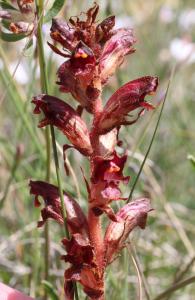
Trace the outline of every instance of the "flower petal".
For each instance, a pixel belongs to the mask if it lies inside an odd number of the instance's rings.
[[[9,30],[16,34],[22,34],[20,33],[30,34],[34,28],[34,23],[30,24],[26,22],[19,22],[13,23],[12,21],[9,26]]]
[[[105,240],[104,238],[106,252],[105,257],[108,265],[112,261],[114,257],[120,249],[124,247],[124,243],[131,231],[137,226],[144,229],[146,225],[147,215],[152,209],[150,204],[150,200],[145,198],[141,198],[129,203],[122,207],[116,215],[120,220],[123,220],[123,222],[111,222],[108,226],[105,235]]]
[[[116,30],[114,35],[108,40],[104,47],[102,54],[100,58],[100,62],[101,80],[103,84],[106,83],[107,79],[111,76],[112,76],[116,69],[116,68],[120,66],[123,61],[125,56],[135,51],[132,47],[136,40],[135,40],[132,29],[126,28],[122,28],[117,30]]]
[[[120,220],[120,218],[117,218],[117,217],[113,210],[109,205],[103,204],[98,206],[97,206],[92,208],[92,210],[95,216],[99,216],[104,213],[106,214],[111,221],[115,222],[119,222]]]
[[[79,42],[71,56],[69,60],[62,64],[58,70],[57,75],[58,73],[58,80],[57,84],[59,84],[62,92],[68,93],[70,92],[75,99],[81,104],[81,106],[86,108],[90,112],[92,111],[90,106],[99,95],[100,92],[97,79],[97,75],[96,60],[93,51],[87,45],[82,42]]]
[[[65,280],[64,287],[65,296],[66,298],[64,299],[69,300],[74,300],[74,286],[73,281],[69,281]]]
[[[114,151],[115,147],[117,143],[118,134],[118,130],[119,129],[115,128],[114,129],[103,135],[100,135],[99,138],[99,152],[102,157],[107,157],[111,156]]]
[[[115,24],[115,16],[110,16],[105,19],[96,27],[96,31],[95,36],[96,34],[96,40],[99,42],[103,43],[107,41],[112,35],[112,30]]]
[[[39,227],[43,225],[48,218],[52,218],[56,220],[61,224],[63,223],[63,219],[62,215],[61,204],[58,189],[57,187],[53,185],[46,182],[40,181],[33,181],[31,180],[29,185],[31,194],[35,195],[36,201],[37,202],[40,195],[43,199],[46,207],[42,209],[42,220],[38,224]],[[66,209],[67,215],[67,222],[69,230],[72,234],[77,233],[81,233],[85,236],[88,236],[88,225],[86,217],[83,212],[81,208],[77,202],[67,194],[64,191],[64,201]]]
[[[51,205],[48,205],[48,206],[42,209],[41,212],[42,220],[38,222],[38,227],[42,227],[45,223],[47,219],[51,219],[56,220],[59,224],[63,224],[64,223],[61,211],[59,208],[59,210],[55,207]]]
[[[103,279],[98,275],[97,270],[92,268],[91,269],[87,266],[79,267],[72,266],[74,267],[71,267],[65,271],[65,280],[68,281],[78,281],[82,284],[84,288],[84,292],[89,296],[91,300],[99,299],[103,294],[104,292],[104,288]]]
[[[144,100],[145,96],[152,94],[156,91],[158,84],[158,78],[156,77],[147,76],[129,82],[124,85],[115,92],[110,98],[106,104],[102,113],[99,120],[99,133],[102,134],[107,132],[111,130],[115,127],[122,125],[126,125],[132,123],[132,120],[130,123],[127,118],[128,113],[138,108],[145,109],[150,109],[154,108],[153,106]]]
[[[113,201],[121,200],[125,200],[125,198],[121,198],[121,192],[119,186],[120,182],[127,184],[129,180],[130,176],[123,176],[123,170],[127,157],[126,155],[122,156],[123,157],[118,156],[115,151],[112,156],[108,159],[104,159],[101,157],[97,157],[94,161],[94,168],[92,174],[91,180],[90,197],[92,199],[90,203],[91,208],[96,216],[101,215],[104,211],[110,219],[116,222],[118,219],[109,205]]]
[[[43,94],[38,96],[34,97],[32,101],[36,106],[33,113],[40,113],[42,110],[46,118],[39,123],[39,128],[48,125],[48,124],[56,126],[57,128],[61,130],[72,143],[78,151],[87,156],[91,155],[92,149],[90,142],[89,133],[87,127],[85,123],[74,109],[63,101],[55,97]]]
[[[10,12],[9,12],[6,10],[0,10],[0,18],[5,19],[9,19],[7,20],[11,19],[11,15]]]
[[[52,25],[50,31],[51,38],[55,41],[60,43],[63,47],[71,51],[73,50],[76,45],[74,42],[74,34],[75,30],[70,27],[66,22],[58,18],[54,18],[53,20],[52,18]]]
[[[80,281],[81,283],[84,287],[84,292],[92,299],[97,299],[103,295],[104,291],[103,284],[103,280],[102,280],[91,270],[87,268],[82,268],[81,273],[81,279]]]
[[[93,183],[97,183],[99,181],[113,182],[118,183],[121,181],[125,182],[123,183],[128,183],[128,181],[129,177],[124,177],[122,173],[127,159],[127,155],[120,156],[119,157],[115,151],[114,151],[113,155],[108,159],[99,158],[97,157],[95,161],[95,163],[94,170],[92,176],[92,181]]]
[[[30,14],[35,11],[35,1],[33,0],[19,0],[21,1],[17,1],[18,6],[22,14]]]
[[[77,267],[83,265],[83,264],[91,266],[96,266],[94,260],[94,251],[92,246],[91,246],[89,241],[87,237],[83,237],[80,233],[76,233],[72,235],[71,240],[64,238],[62,241],[67,253],[67,255],[63,256],[63,257],[67,263],[68,262],[76,266]]]

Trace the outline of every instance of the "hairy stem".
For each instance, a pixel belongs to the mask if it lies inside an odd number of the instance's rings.
[[[100,217],[95,215],[93,209],[93,201],[97,200],[95,199],[91,199],[90,197],[89,202],[88,220],[89,226],[89,233],[91,242],[94,248],[94,249],[96,260],[97,265],[100,272],[100,276],[103,281],[104,259],[104,244],[102,234],[101,218]],[[102,109],[102,102],[101,98],[97,98],[93,105],[93,113],[94,117],[92,127],[90,133],[90,137],[91,143],[93,150],[93,154],[90,161],[90,167],[91,175],[92,175],[95,163],[95,158],[100,155],[99,148],[99,136],[96,130],[96,122],[99,114],[101,113]],[[91,182],[91,189],[93,189],[93,182]],[[103,296],[99,299],[103,300],[105,296]]]
[[[103,255],[104,249],[102,235],[101,220],[99,216],[95,216],[94,211],[93,213],[92,209],[89,209],[88,220],[89,220],[89,224],[90,238],[95,250],[96,258],[98,266],[101,267],[103,263]]]

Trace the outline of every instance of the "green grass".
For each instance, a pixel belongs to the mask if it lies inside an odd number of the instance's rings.
[[[169,55],[167,60],[162,60],[162,53],[168,51],[170,42],[177,37],[190,36],[194,42],[194,27],[185,31],[178,24],[178,18],[185,9],[194,7],[193,1],[167,1],[174,11],[175,19],[170,24],[160,23],[159,12],[164,1],[144,1],[120,1],[120,7],[116,8],[115,1],[110,1],[110,7],[102,6],[101,11],[102,18],[108,9],[119,18],[126,14],[134,18],[137,41],[137,51],[126,60],[116,77],[111,80],[104,92],[105,101],[120,85],[139,76],[150,75],[159,75],[160,85],[158,92],[153,101],[157,103],[165,91],[172,67],[177,66],[158,131],[134,192],[133,199],[145,194],[151,198],[154,211],[150,213],[147,228],[143,231],[138,229],[129,237],[136,247],[138,259],[149,290],[150,300],[154,299],[159,294],[174,285],[175,275],[185,268],[194,255],[195,214],[195,169],[187,158],[188,154],[195,155],[195,101],[195,64],[179,63]],[[0,124],[1,128],[0,139],[0,201],[4,199],[0,214],[0,280],[37,298],[42,299],[44,292],[42,281],[44,277],[44,229],[36,229],[36,223],[39,218],[39,210],[34,208],[32,199],[29,194],[28,183],[29,179],[44,180],[46,171],[46,157],[44,131],[36,128],[39,117],[32,115],[33,106],[30,102],[33,95],[41,93],[39,78],[37,78],[38,60],[32,50],[28,56],[22,56],[21,64],[28,64],[30,80],[28,85],[20,85],[11,75],[8,68],[10,62],[17,61],[22,50],[21,43],[9,43],[1,42],[1,54],[0,83],[1,95]],[[129,157],[125,173],[132,177],[128,186],[121,189],[128,196],[150,142],[157,120],[157,114],[148,113],[134,125],[121,131],[124,146],[136,155]],[[119,258],[108,268],[106,282],[107,286],[106,293],[107,299],[126,299],[130,300],[138,299],[138,283],[137,274],[128,251],[124,250]],[[82,207],[86,208],[87,195],[80,169],[80,164],[88,174],[88,164],[78,152],[69,150],[67,155],[76,176],[76,181],[81,192],[79,198],[71,176],[67,177],[64,173],[62,156],[59,151],[60,171],[63,188],[78,200]],[[63,275],[65,264],[60,259],[60,255],[64,253],[60,243],[64,233],[55,223],[49,221],[51,242],[50,257],[50,281],[61,296],[63,288]],[[69,95],[61,94],[55,84],[58,63],[53,59],[54,55],[45,61],[49,64],[48,77],[51,92],[72,104],[73,100]],[[194,299],[195,291],[195,284],[190,284],[173,293],[170,300]],[[87,1],[80,1],[79,8],[75,0],[68,4],[65,12],[67,16],[74,15],[88,7]],[[24,150],[18,163],[15,168],[16,149],[18,145],[22,145]],[[182,281],[194,276],[194,267],[193,263],[183,276]],[[51,181],[56,185],[55,164],[51,163]],[[66,141],[64,137],[56,133],[57,142],[62,146]],[[86,298],[78,287],[81,300]],[[143,290],[143,300],[147,299]]]

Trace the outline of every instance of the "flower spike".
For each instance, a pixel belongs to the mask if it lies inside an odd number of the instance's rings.
[[[133,53],[136,40],[132,29],[128,28],[114,29],[115,23],[115,16],[109,16],[101,22],[96,21],[100,5],[95,4],[85,12],[71,18],[66,22],[57,18],[53,19],[50,34],[53,43],[47,42],[53,52],[64,58],[64,62],[59,67],[57,71],[57,83],[61,92],[70,93],[78,103],[77,109],[73,109],[70,105],[55,97],[45,94],[34,97],[32,101],[35,105],[34,114],[44,113],[44,118],[39,124],[39,128],[48,125],[56,126],[70,141],[70,145],[64,142],[63,151],[64,165],[68,175],[66,163],[66,149],[75,148],[88,158],[89,172],[81,167],[82,174],[87,188],[88,206],[87,218],[77,202],[65,192],[63,193],[67,219],[67,226],[70,238],[63,237],[62,243],[66,253],[62,256],[63,260],[69,264],[64,273],[64,283],[65,299],[74,300],[74,287],[76,282],[80,283],[88,298],[92,300],[104,300],[104,287],[106,267],[115,259],[119,252],[125,246],[125,242],[128,236],[135,227],[145,228],[148,214],[152,209],[148,198],[140,198],[125,205],[117,212],[112,209],[112,201],[126,200],[120,189],[120,185],[129,183],[130,176],[125,176],[123,172],[127,159],[127,154],[119,156],[116,151],[116,146],[122,146],[122,141],[118,139],[121,125],[129,125],[135,123],[145,111],[155,108],[144,97],[154,94],[158,86],[158,78],[150,76],[142,77],[126,83],[113,94],[103,108],[102,91],[104,86],[122,63],[127,55]],[[35,197],[34,203],[36,207],[41,206],[40,198],[42,197],[45,206],[41,210],[42,219],[37,226],[42,226],[49,217],[61,224],[64,222],[58,188],[51,184],[40,181],[30,181],[30,191]],[[107,227],[104,234],[101,222],[101,214],[105,214],[110,222]],[[88,111],[92,116],[90,127],[82,118]],[[13,30],[20,32],[21,28],[13,26]],[[32,0],[19,1],[29,4]],[[10,18],[3,11],[4,17]]]

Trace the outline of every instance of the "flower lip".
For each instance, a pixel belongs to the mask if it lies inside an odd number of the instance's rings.
[[[99,5],[96,3],[94,3],[94,6],[89,9],[86,13],[84,13],[86,16],[87,17],[85,21],[80,20],[79,17],[72,17],[69,20],[69,21],[75,28],[80,27],[84,29],[91,26],[94,23],[98,13],[99,9]],[[73,19],[75,18],[75,20]]]
[[[95,57],[93,52],[84,42],[80,41],[72,54],[71,58],[70,59],[73,66],[79,66],[81,65],[76,63],[78,62],[83,63],[83,68],[85,68],[86,64],[94,64],[95,62]]]
[[[102,43],[103,42],[107,41],[112,35],[113,34],[112,30],[115,25],[115,16],[109,16],[109,17],[102,21],[96,28],[95,37],[96,35],[96,40]]]
[[[114,152],[113,157],[109,159],[105,160],[106,159],[97,159],[95,168],[93,173],[92,180],[95,184],[96,183],[100,180],[100,181],[115,182],[120,183],[118,182],[123,181],[125,184],[129,178],[130,177],[124,177],[122,174],[125,163],[127,159],[127,156],[125,155],[121,157],[118,156],[116,152]]]
[[[88,55],[84,50],[80,49],[78,49],[78,50],[74,55],[75,58],[81,58],[79,57],[83,58],[87,58],[88,56]]]
[[[123,63],[125,56],[134,52],[135,50],[132,45],[136,42],[133,32],[134,31],[130,28],[120,28],[120,29],[113,31],[110,39],[108,39],[104,46],[103,50],[100,57],[100,62],[101,78],[102,84],[105,84],[109,78],[109,77],[113,75],[117,68]]]

